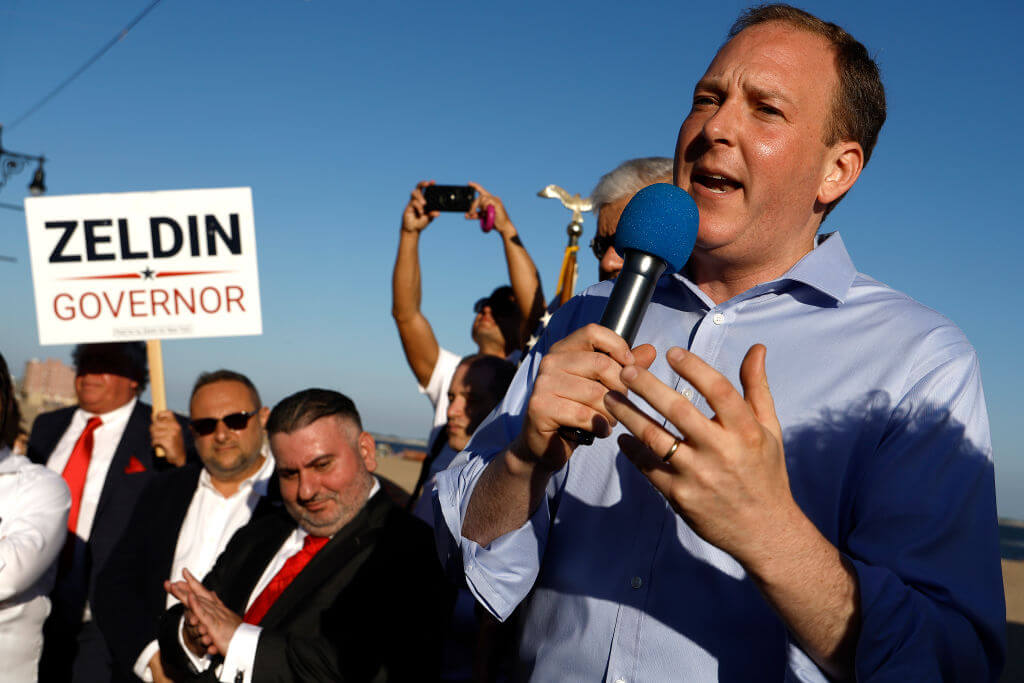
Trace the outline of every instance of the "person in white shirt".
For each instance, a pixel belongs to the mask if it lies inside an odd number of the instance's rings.
[[[270,506],[266,499],[275,464],[265,449],[264,427],[269,413],[251,379],[230,369],[200,374],[190,398],[190,428],[203,466],[189,466],[158,476],[149,484],[112,559],[98,579],[93,602],[93,613],[114,658],[114,680],[166,681],[157,640],[157,624],[164,610],[178,602],[162,588],[165,580],[182,580],[184,567],[205,576],[236,531]],[[184,446],[183,432],[174,420],[156,420],[151,427],[152,441],[171,452]]]
[[[68,512],[71,501],[68,488],[61,477],[22,456],[12,454],[8,443],[0,441],[0,661],[3,667],[0,679],[35,682],[43,643],[42,628],[50,607],[48,595],[55,578],[55,560],[64,542]],[[10,377],[4,358],[0,354],[0,434],[6,434],[5,423],[14,401]]]
[[[407,361],[417,380],[420,392],[426,394],[435,408],[430,441],[435,439],[439,428],[446,423],[448,389],[460,356],[440,346],[429,321],[420,309],[422,292],[419,244],[422,233],[441,212],[429,211],[423,191],[434,181],[421,181],[413,190],[402,216],[399,244],[392,280],[393,305],[392,310]],[[524,341],[543,312],[543,294],[537,270],[501,200],[476,183],[468,183],[477,193],[465,218],[476,219],[492,210],[494,231],[501,236],[511,285],[498,288],[475,304],[471,335],[479,353],[517,361]]]

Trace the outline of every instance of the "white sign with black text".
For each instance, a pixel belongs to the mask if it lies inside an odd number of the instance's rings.
[[[91,342],[231,336],[261,334],[262,326],[251,188],[226,188],[26,198],[25,207],[40,344],[69,344]]]

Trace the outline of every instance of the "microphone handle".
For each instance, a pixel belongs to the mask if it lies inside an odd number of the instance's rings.
[[[624,255],[624,266],[617,278],[605,309],[599,324],[612,330],[624,339],[631,348],[658,281],[668,265],[662,260],[644,252],[627,250]],[[596,437],[593,433],[579,428],[563,426],[558,429],[559,436],[578,445],[591,445]]]

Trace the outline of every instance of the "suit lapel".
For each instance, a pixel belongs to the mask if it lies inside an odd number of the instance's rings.
[[[99,520],[104,510],[122,480],[129,475],[124,473],[133,456],[151,469],[152,465],[150,456],[151,446],[148,440],[149,428],[149,406],[139,401],[135,406],[126,424],[111,461],[97,507],[95,519]]]
[[[231,577],[229,585],[214,587],[223,603],[239,615],[244,615],[248,601],[258,581],[283,543],[295,528],[295,523],[285,510],[281,509],[268,515],[267,528],[255,541],[251,546],[238,553],[232,559],[235,566],[224,571],[224,576]]]
[[[47,465],[49,459],[60,440],[71,424],[76,408],[72,406],[50,414],[41,415],[37,420],[40,428],[33,427],[32,436],[38,436],[34,442],[30,441],[29,448],[30,460],[38,464]]]
[[[202,469],[194,465],[187,465],[180,470],[164,474],[163,490],[159,491],[157,499],[162,502],[162,508],[157,529],[153,529],[152,544],[154,550],[152,571],[164,578],[170,575],[178,540],[187,512],[198,489],[198,482]],[[156,501],[148,501],[141,504],[151,504]]]
[[[349,580],[368,557],[391,506],[386,494],[379,491],[350,522],[324,546],[282,593],[270,608],[259,624],[264,627],[272,627],[284,621],[293,610],[304,605],[308,599],[328,582],[342,578],[343,573]]]

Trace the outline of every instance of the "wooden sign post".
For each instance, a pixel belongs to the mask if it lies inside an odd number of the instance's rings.
[[[154,420],[159,412],[166,410],[167,405],[164,378],[161,344],[160,340],[146,340],[152,407],[152,415]],[[154,450],[157,457],[165,457],[166,454],[162,446],[157,445]]]

